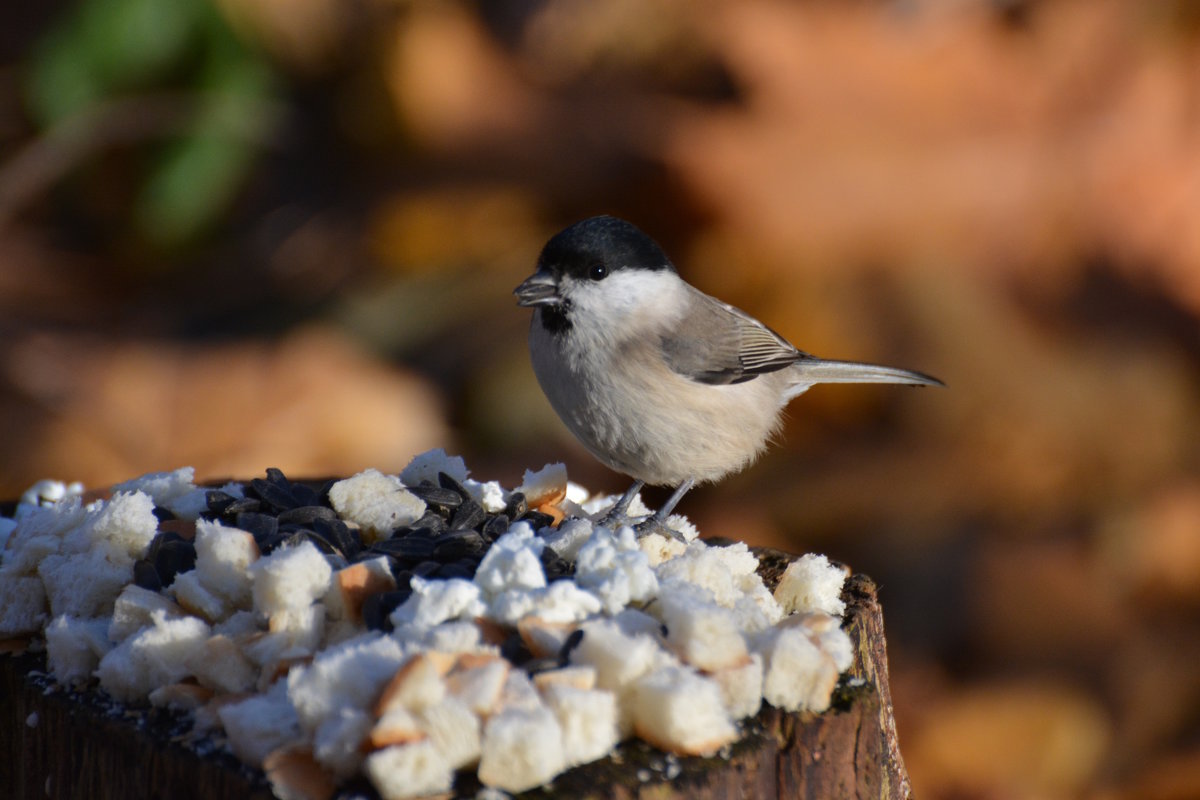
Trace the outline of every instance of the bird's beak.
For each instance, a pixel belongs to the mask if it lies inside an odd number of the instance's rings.
[[[558,283],[551,271],[540,269],[515,288],[514,293],[518,299],[518,306],[530,307],[557,304],[562,300],[558,292]]]

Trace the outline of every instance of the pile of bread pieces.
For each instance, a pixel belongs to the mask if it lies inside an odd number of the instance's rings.
[[[636,736],[673,755],[715,755],[739,738],[739,721],[757,714],[763,701],[786,710],[823,711],[854,653],[842,626],[844,569],[815,554],[793,561],[772,593],[758,576],[758,559],[743,543],[710,547],[683,516],[669,519],[679,539],[596,524],[615,497],[591,497],[556,464],[526,475],[517,489],[472,480],[462,460],[438,450],[417,456],[397,477],[371,469],[311,492],[332,522],[352,535],[354,548],[326,546],[320,537],[241,530],[213,510],[233,503],[268,504],[263,481],[197,487],[191,468],[142,476],[92,498],[79,487],[43,481],[25,494],[12,519],[0,519],[0,638],[44,639],[49,670],[59,683],[98,688],[123,704],[150,704],[189,711],[197,731],[224,743],[243,762],[265,770],[283,797],[300,772],[321,784],[312,797],[363,774],[385,800],[452,792],[457,772],[470,770],[484,786],[515,793],[545,784],[567,769],[610,755],[621,740]],[[426,542],[401,543],[397,537],[428,517],[447,484],[484,509],[491,523],[468,519],[493,537],[466,570],[404,559]],[[188,556],[166,572],[145,566],[180,541]],[[430,533],[434,548],[452,529]],[[648,513],[638,500],[630,513]]]

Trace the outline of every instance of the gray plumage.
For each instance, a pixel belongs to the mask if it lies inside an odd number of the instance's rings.
[[[631,224],[611,217],[596,217],[567,228],[548,242],[539,259],[537,271],[516,290],[520,304],[535,307],[530,333],[531,360],[541,387],[563,422],[596,458],[613,469],[650,484],[678,486],[715,480],[741,469],[761,453],[779,427],[782,408],[814,383],[863,382],[939,385],[939,381],[921,373],[875,365],[819,359],[798,349],[750,315],[703,293],[683,281],[657,244]]]

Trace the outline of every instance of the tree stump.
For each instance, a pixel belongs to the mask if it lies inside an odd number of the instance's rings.
[[[821,714],[789,714],[765,705],[759,715],[743,723],[744,736],[725,753],[713,758],[675,758],[636,740],[621,745],[615,756],[571,770],[557,778],[552,786],[527,793],[528,797],[661,799],[670,798],[791,798],[879,800],[908,800],[912,793],[897,741],[889,687],[883,621],[874,583],[867,576],[853,575],[842,592],[847,604],[846,629],[856,649],[854,665],[839,685],[832,708]],[[45,674],[45,656],[36,652],[12,653],[0,654],[0,798],[186,799],[271,798],[273,794],[263,773],[244,767],[211,740],[189,734],[190,722],[182,714],[147,708],[123,708],[97,690],[74,691],[59,686]],[[791,557],[774,550],[758,550],[763,577],[772,588]],[[473,775],[461,775],[456,785],[459,796],[472,797],[479,787]],[[369,785],[356,784],[344,791],[347,796],[372,796]]]

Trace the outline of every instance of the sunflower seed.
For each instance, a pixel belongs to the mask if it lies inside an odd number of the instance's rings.
[[[452,561],[471,556],[481,557],[487,548],[487,542],[478,532],[471,530],[463,530],[449,532],[440,536],[435,539],[434,557],[443,561]]]
[[[414,487],[410,487],[409,491],[416,496],[426,502],[427,506],[438,508],[440,512],[444,514],[459,506],[463,502],[463,498],[457,491],[426,483]]]
[[[147,559],[138,559],[134,564],[133,574],[135,584],[146,589],[157,592],[163,590],[163,585],[160,577],[152,562]]]
[[[193,543],[180,538],[175,540],[165,541],[153,550],[152,562],[163,586],[170,586],[178,574],[191,571],[195,567],[196,551]]]
[[[449,526],[451,530],[466,530],[475,529],[487,519],[487,513],[481,505],[473,500],[468,499],[463,501],[454,513],[450,520]]]
[[[477,567],[476,563],[461,560],[442,564],[434,574],[435,577],[446,580],[456,578],[467,580],[473,580]]]
[[[329,520],[338,519],[336,511],[330,507],[318,505],[307,505],[291,508],[283,511],[277,516],[280,524],[296,523],[304,525],[311,525],[316,519]]]
[[[236,501],[236,498],[226,492],[218,490],[208,490],[205,495],[207,507],[209,512],[215,515],[220,516],[225,514],[227,508]]]
[[[480,531],[485,540],[491,543],[507,532],[510,526],[510,521],[506,514],[501,513],[489,517],[485,522]]]
[[[528,513],[529,509],[526,497],[522,492],[515,491],[510,494],[505,506],[504,513],[509,519],[514,520],[520,519]]]
[[[411,589],[406,588],[370,595],[364,599],[362,610],[364,623],[369,630],[389,632],[393,629],[389,618],[393,611],[405,602],[412,593]]]
[[[246,511],[236,514],[236,527],[252,534],[259,543],[261,549],[263,539],[269,539],[279,532],[279,524],[277,518],[264,513]]]
[[[412,535],[401,537],[396,537],[375,542],[368,550],[391,556],[404,561],[413,562],[418,562],[426,560],[433,556],[435,551],[434,539]]]

